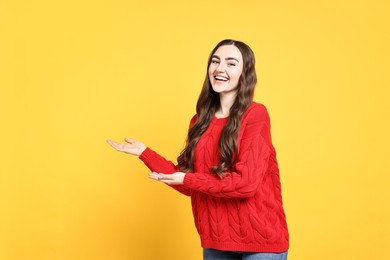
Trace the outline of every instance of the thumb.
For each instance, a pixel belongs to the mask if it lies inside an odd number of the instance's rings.
[[[131,144],[135,142],[136,141],[130,138],[126,138],[124,139],[127,143]]]

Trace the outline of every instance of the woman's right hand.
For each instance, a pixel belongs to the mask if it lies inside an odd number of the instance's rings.
[[[126,138],[124,139],[126,143],[121,143],[115,142],[111,140],[107,140],[107,143],[111,146],[118,151],[134,155],[138,156],[142,154],[142,153],[146,148],[146,147],[143,143],[129,138]]]

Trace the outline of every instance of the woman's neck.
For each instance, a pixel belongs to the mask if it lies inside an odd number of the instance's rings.
[[[220,107],[217,111],[215,115],[218,118],[223,118],[228,117],[230,113],[230,109],[232,106],[235,100],[236,96],[236,92],[230,92],[232,93],[228,93],[220,94]]]

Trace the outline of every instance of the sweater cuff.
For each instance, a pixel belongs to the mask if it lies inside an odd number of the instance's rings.
[[[139,155],[139,159],[143,161],[143,162],[147,162],[152,156],[153,155],[153,151],[148,147]]]
[[[193,185],[195,178],[195,174],[191,173],[186,173],[183,181],[183,185],[188,188],[191,188]]]

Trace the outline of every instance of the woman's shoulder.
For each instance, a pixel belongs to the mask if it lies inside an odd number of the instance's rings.
[[[254,120],[256,121],[260,120],[264,120],[268,118],[268,112],[266,106],[260,103],[254,102],[252,102],[252,103],[245,112],[243,116],[243,120],[250,121]]]

